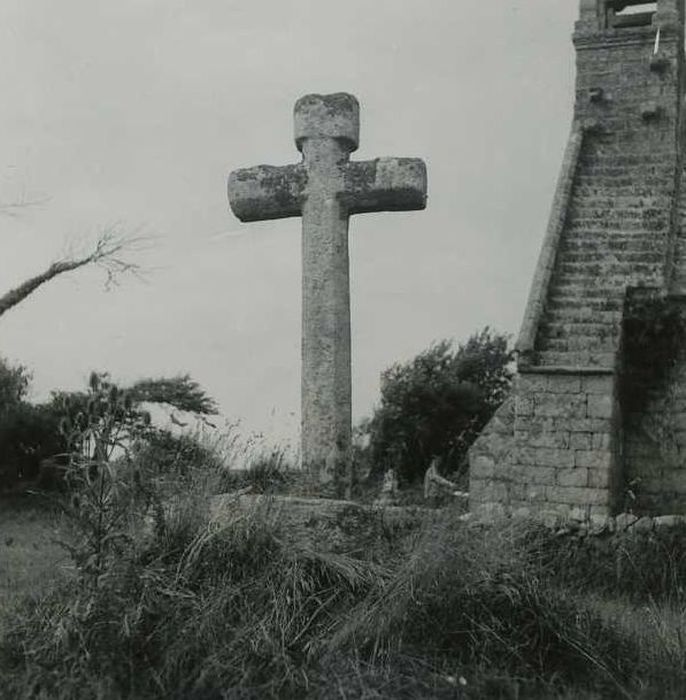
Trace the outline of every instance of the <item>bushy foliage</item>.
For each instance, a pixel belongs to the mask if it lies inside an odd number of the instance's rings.
[[[144,466],[149,473],[159,475],[163,474],[178,477],[192,476],[199,469],[217,469],[220,465],[220,460],[216,453],[209,447],[204,446],[195,435],[187,433],[177,434],[165,429],[156,429],[146,433],[145,438],[139,441],[134,445],[132,459]]]
[[[126,390],[135,404],[147,403],[165,404],[179,410],[205,416],[217,414],[217,406],[214,400],[188,375],[176,376],[178,377],[139,380]]]
[[[394,365],[382,374],[381,401],[372,418],[362,428],[368,434],[373,472],[380,473],[390,466],[397,469],[402,478],[410,481],[422,476],[432,457],[441,457],[443,472],[456,472],[463,464],[467,449],[506,396],[511,385],[513,352],[509,349],[507,336],[485,329],[454,350],[451,342],[445,340],[434,345],[407,363]]]
[[[28,384],[28,375],[23,367],[10,368],[0,363],[0,391],[7,399],[5,410],[0,412],[0,471],[7,481],[32,481],[38,478],[40,487],[50,489],[65,485],[63,478],[70,454],[83,453],[91,455],[94,431],[100,431],[105,445],[111,437],[110,449],[121,450],[124,442],[130,447],[147,448],[147,458],[157,460],[158,471],[189,465],[209,456],[191,435],[178,436],[150,425],[150,416],[144,405],[154,403],[203,416],[216,414],[215,402],[188,376],[139,381],[128,388],[121,388],[111,380],[107,373],[92,372],[86,391],[55,391],[47,403],[35,405],[23,400]]]
[[[64,442],[60,437],[58,428],[59,418],[54,408],[48,404],[35,405],[28,402],[26,397],[30,384],[30,374],[26,368],[20,365],[13,366],[0,357],[0,490],[11,487],[21,480],[30,480],[38,477],[41,460],[63,452],[65,448]]]
[[[11,472],[15,480],[34,480],[39,477],[41,464],[43,460],[65,455],[67,447],[59,428],[61,417],[53,404],[40,404],[36,405],[22,401],[15,406],[4,418],[0,419],[0,451],[2,461]]]

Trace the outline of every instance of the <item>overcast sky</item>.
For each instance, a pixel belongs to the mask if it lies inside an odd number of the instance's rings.
[[[571,120],[573,65],[571,35],[579,4],[571,0],[349,0],[55,0],[0,0],[0,201],[49,197],[42,206],[2,219],[1,291],[7,290],[114,222],[155,237],[149,249],[135,258],[149,269],[146,283],[126,279],[115,291],[103,291],[103,276],[93,269],[54,281],[0,319],[0,353],[34,371],[33,398],[44,399],[53,388],[82,389],[91,370],[108,370],[119,381],[189,372],[218,400],[227,419],[241,418],[247,428],[296,437],[300,390],[300,220],[240,224],[227,209],[226,178],[232,169],[266,163],[280,165],[299,161],[292,137],[292,104],[306,93],[352,92],[361,102],[361,148],[353,157],[404,156],[425,158],[429,171],[429,197],[427,211],[359,215],[350,222],[354,417],[368,415],[378,397],[380,372],[394,362],[407,360],[439,338],[462,340],[485,325],[514,335],[518,330]]]

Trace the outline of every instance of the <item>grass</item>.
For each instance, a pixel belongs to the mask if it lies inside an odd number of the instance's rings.
[[[82,543],[75,568],[51,539],[69,533],[55,511],[37,507],[30,498],[0,503],[2,596],[0,639],[0,697],[65,699],[230,698],[421,698],[508,699],[681,698],[686,684],[686,614],[684,606],[681,532],[627,540],[620,545],[555,539],[532,526],[505,524],[468,528],[451,509],[417,530],[384,531],[363,546],[327,553],[288,538],[280,525],[256,512],[218,525],[207,518],[207,499],[223,476],[200,478],[184,472],[173,509],[149,531],[117,540],[98,569],[89,568]],[[248,478],[260,492],[291,491],[278,456],[268,456]]]
[[[0,497],[0,632],[2,631],[3,619],[15,606],[18,600],[28,594],[41,595],[59,583],[69,570],[70,562],[65,550],[55,542],[65,535],[62,520],[54,510],[28,496]]]

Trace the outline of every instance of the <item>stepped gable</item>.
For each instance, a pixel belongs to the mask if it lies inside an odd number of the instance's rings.
[[[633,498],[637,507],[657,514],[664,508],[686,513],[686,469],[676,464],[673,453],[668,464],[646,463],[643,455],[650,450],[650,441],[642,436],[658,417],[683,421],[684,459],[686,463],[686,389],[673,410],[665,406],[665,395],[675,381],[686,380],[686,364],[659,374],[645,369],[651,350],[644,347],[637,358],[636,342],[626,333],[637,333],[637,321],[627,322],[633,298],[648,298],[677,306],[686,292],[686,195],[682,186],[682,145],[684,57],[684,0],[582,0],[573,38],[577,57],[576,99],[571,131],[540,256],[518,340],[518,371],[512,400],[477,441],[470,452],[471,508],[537,514],[551,511],[576,517],[606,516],[626,506],[626,498]],[[641,492],[641,484],[650,481],[650,494]]]

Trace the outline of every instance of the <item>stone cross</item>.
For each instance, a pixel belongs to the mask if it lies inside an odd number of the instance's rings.
[[[426,204],[427,176],[423,160],[404,158],[385,158],[361,162],[350,162],[350,153],[357,149],[359,140],[359,104],[353,95],[339,93],[330,95],[308,95],[297,101],[294,112],[295,142],[303,157],[301,163],[277,167],[264,165],[232,172],[228,184],[228,196],[233,213],[243,222],[302,216],[302,392],[301,447],[303,467],[318,477],[324,487],[339,495],[351,461],[351,364],[348,223],[350,215],[367,212],[423,209]]]

